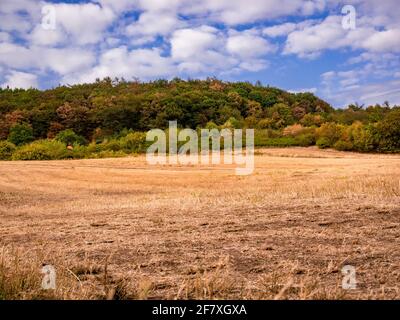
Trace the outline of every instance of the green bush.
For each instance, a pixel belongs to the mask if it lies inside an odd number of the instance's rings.
[[[325,138],[326,139],[322,141],[325,141],[328,145],[329,147],[333,146],[341,137],[343,133],[344,129],[344,127],[335,123],[331,122],[332,123],[325,123],[320,126],[322,127],[317,128],[316,131],[316,135],[319,139],[318,140],[321,138]]]
[[[354,149],[354,147],[352,143],[348,141],[340,140],[334,144],[333,148],[340,151],[350,151]]]
[[[330,141],[325,137],[321,137],[323,138],[319,138],[316,142],[316,145],[321,149],[325,149],[331,147]]]
[[[377,130],[374,125],[364,125],[359,122],[355,122],[350,126],[346,129],[345,136],[346,134],[348,139],[353,145],[353,150],[363,152],[369,152],[376,149],[380,139],[379,134]]]
[[[8,141],[0,141],[0,160],[11,160],[12,155],[15,150],[16,150],[16,146],[12,143]]]
[[[102,151],[103,145],[104,144],[100,143],[93,142],[89,144],[86,148],[88,153],[94,153]]]
[[[205,129],[211,130],[212,129],[219,129],[218,124],[217,126],[214,122],[210,121],[206,124]]]
[[[75,144],[72,150],[67,150],[63,157],[69,159],[82,159],[87,157],[89,153],[86,146],[78,145],[80,144]]]
[[[55,138],[56,140],[61,142],[67,145],[76,145],[76,144],[80,145],[84,145],[88,142],[86,142],[85,138],[77,134],[71,129],[67,129],[58,133]]]
[[[285,127],[294,123],[294,119],[290,107],[286,104],[281,102],[275,104],[271,107],[266,110],[269,118],[273,120],[272,124],[272,128],[279,129]]]
[[[222,126],[222,128],[233,129],[238,129],[242,128],[243,125],[242,125],[241,121],[238,120],[234,117],[230,117]]]
[[[378,122],[375,128],[375,133],[378,137],[379,142],[378,149],[379,151],[390,152],[395,152],[400,151],[400,108],[394,110],[385,116],[384,120]]]
[[[121,145],[119,141],[114,139],[112,140],[103,142],[100,146],[103,151],[120,151],[121,149]]]
[[[146,133],[140,132],[133,132],[135,133],[130,133],[125,137],[121,138],[120,141],[121,149],[127,153],[136,153],[145,152],[146,150],[147,145],[146,138]]]
[[[303,126],[310,127],[314,126],[318,127],[322,125],[324,121],[324,120],[321,116],[321,115],[316,114],[318,115],[307,113],[309,114],[304,115],[304,116],[300,121],[300,122]]]
[[[68,154],[69,150],[66,149],[66,145],[64,143],[54,140],[39,140],[30,144],[22,146],[15,151],[12,156],[12,160],[52,160],[63,159],[68,158]]]
[[[269,129],[273,127],[274,125],[274,120],[273,120],[269,118],[265,118],[263,119],[262,119],[258,122],[257,127],[261,129]]]
[[[9,141],[15,145],[18,146],[28,143],[34,140],[33,131],[32,127],[27,124],[15,124],[10,130],[8,137],[8,141]]]
[[[316,142],[315,135],[311,133],[305,133],[307,134],[302,134],[297,137],[296,136],[296,140],[299,146],[307,147],[310,146],[314,145]]]
[[[256,129],[254,133],[254,142],[255,146],[260,146],[269,145],[270,138],[271,139],[278,138],[282,138],[282,134],[281,131],[277,130],[269,129]]]

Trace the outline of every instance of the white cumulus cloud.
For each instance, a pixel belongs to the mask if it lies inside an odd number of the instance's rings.
[[[37,88],[38,86],[38,79],[36,75],[34,74],[24,72],[12,71],[6,76],[6,80],[1,86],[4,88],[8,87],[11,88],[23,88],[21,89]]]

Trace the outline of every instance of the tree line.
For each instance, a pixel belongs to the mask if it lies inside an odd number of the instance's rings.
[[[226,82],[213,78],[202,80],[186,80],[179,79],[145,82],[105,78],[94,83],[69,86],[61,86],[43,91],[35,89],[0,89],[0,153],[4,152],[3,158],[11,158],[14,153],[22,148],[45,149],[58,144],[59,150],[64,150],[63,146],[71,146],[76,149],[83,148],[92,149],[72,157],[92,157],[99,153],[99,147],[105,155],[135,152],[140,152],[144,146],[141,134],[153,128],[167,129],[169,120],[176,120],[181,128],[256,128],[255,143],[259,146],[317,145],[322,148],[332,147],[341,150],[351,150],[363,152],[398,152],[400,148],[400,106],[390,106],[387,101],[381,105],[365,106],[353,104],[344,109],[335,109],[326,102],[311,93],[290,93],[277,88],[244,82]],[[136,135],[130,145],[137,144],[128,148],[122,140]],[[111,148],[105,147],[111,143]]]

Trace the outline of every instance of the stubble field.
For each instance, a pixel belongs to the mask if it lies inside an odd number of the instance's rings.
[[[348,153],[310,148],[257,149],[255,172],[249,176],[236,176],[232,166],[148,166],[144,156],[111,159],[35,162],[0,162],[0,299],[33,299],[41,298],[70,299],[372,299],[400,299],[400,155],[379,155]],[[41,266],[50,264],[56,268],[56,290],[41,290]],[[343,265],[355,266],[357,289],[342,290]]]

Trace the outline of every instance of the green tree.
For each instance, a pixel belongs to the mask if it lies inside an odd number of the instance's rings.
[[[382,151],[400,151],[400,108],[396,108],[386,115],[383,121],[378,122],[376,126],[379,136],[379,149]]]
[[[290,107],[283,103],[277,103],[272,107],[268,109],[268,113],[269,117],[273,120],[274,126],[277,129],[285,127],[294,123],[294,119]]]
[[[333,123],[326,123],[321,126],[321,127],[316,129],[316,134],[318,138],[317,143],[317,145],[327,147],[331,147],[341,138],[343,131],[344,127],[340,125]]]
[[[17,146],[25,144],[30,142],[34,140],[33,130],[31,126],[27,124],[23,123],[24,124],[17,124],[12,127],[8,136],[8,141],[9,141]]]
[[[81,136],[77,134],[71,129],[67,129],[58,133],[55,138],[56,140],[61,142],[67,145],[72,145],[76,144],[81,145],[85,145],[87,142],[84,137]]]
[[[14,144],[8,141],[0,141],[0,160],[10,160],[14,151],[15,151],[16,147]]]

